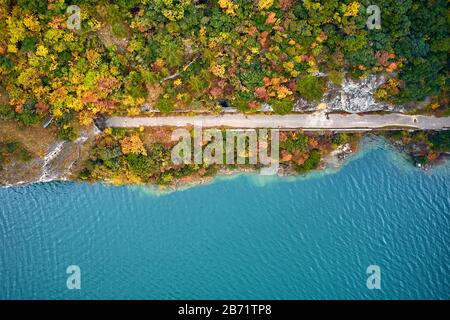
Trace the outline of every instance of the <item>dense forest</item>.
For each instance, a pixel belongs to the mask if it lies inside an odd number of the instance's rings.
[[[89,158],[80,174],[81,179],[87,181],[105,181],[115,184],[136,184],[181,185],[199,182],[220,173],[227,173],[259,170],[262,164],[250,164],[248,158],[250,150],[246,150],[246,164],[208,164],[204,161],[200,164],[175,165],[171,159],[171,150],[176,142],[171,140],[172,128],[144,128],[132,130],[113,128],[109,128],[97,136]],[[328,158],[337,156],[341,160],[358,151],[360,141],[364,134],[359,133],[306,133],[299,130],[293,131],[280,131],[279,151],[281,175],[290,175],[305,174],[313,170],[326,168]],[[450,130],[437,132],[427,131],[390,131],[373,133],[372,137],[382,136],[401,152],[405,154],[414,165],[427,168],[429,164],[436,164],[447,157],[442,155],[450,152]],[[212,141],[210,141],[201,146],[204,151]],[[223,149],[224,163],[226,155]]]
[[[80,179],[87,181],[106,181],[113,184],[136,184],[179,185],[189,184],[207,179],[219,173],[229,173],[245,171],[254,171],[262,168],[261,164],[250,164],[249,158],[250,150],[246,148],[245,153],[246,160],[244,164],[227,164],[225,149],[220,156],[224,159],[223,164],[210,164],[204,161],[200,164],[175,164],[171,159],[171,150],[176,142],[171,140],[172,128],[146,128],[130,130],[116,128],[112,129],[108,128],[96,138],[95,145],[91,150],[89,160],[80,174]],[[280,136],[280,161],[282,169],[285,175],[296,174],[304,174],[321,166],[322,157],[328,155],[342,145],[347,144],[352,151],[356,151],[361,134],[338,134],[322,134],[304,133],[300,130],[295,131],[281,131]],[[207,148],[211,141],[202,145],[203,151]],[[235,144],[235,155],[238,151]]]
[[[450,43],[448,36],[448,13],[446,0],[397,0],[345,1],[329,0],[318,1],[270,0],[122,0],[116,1],[0,0],[0,117],[13,118],[25,124],[39,123],[51,116],[59,129],[60,137],[70,140],[76,138],[76,125],[88,125],[99,115],[125,114],[131,116],[140,114],[143,106],[163,112],[198,110],[217,113],[223,105],[233,106],[244,112],[260,112],[262,103],[269,103],[277,113],[283,114],[291,112],[295,99],[302,97],[312,101],[320,100],[329,83],[341,83],[345,76],[364,78],[371,74],[387,74],[388,80],[375,94],[377,99],[394,104],[404,104],[429,99],[427,111],[448,115],[448,73],[447,62]],[[369,5],[377,5],[381,11],[381,29],[367,27]],[[67,10],[70,5],[76,5],[80,10]],[[78,23],[80,28],[68,28]]]

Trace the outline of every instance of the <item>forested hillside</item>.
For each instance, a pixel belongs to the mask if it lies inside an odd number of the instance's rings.
[[[25,124],[37,123],[52,115],[64,139],[75,139],[74,123],[88,125],[99,115],[123,114],[138,115],[143,104],[163,112],[178,110],[198,110],[217,111],[221,105],[233,106],[244,112],[258,112],[263,102],[271,104],[277,113],[289,113],[296,98],[301,97],[314,101],[320,100],[327,88],[327,83],[340,83],[346,75],[361,79],[371,74],[386,74],[389,80],[375,94],[378,99],[394,104],[403,104],[431,97],[428,112],[448,113],[448,53],[450,46],[448,34],[448,12],[446,0],[377,0],[366,1],[220,0],[122,0],[116,1],[0,0],[0,115],[4,118],[14,118]],[[377,5],[381,10],[381,29],[367,27],[369,5]],[[71,4],[79,7],[80,29],[76,27],[78,10],[66,11]]]

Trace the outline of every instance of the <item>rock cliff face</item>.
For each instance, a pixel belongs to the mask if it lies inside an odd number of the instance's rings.
[[[93,127],[80,132],[80,137],[76,140],[72,142],[54,140],[45,142],[42,147],[47,149],[45,154],[35,154],[35,157],[26,162],[14,161],[7,164],[0,174],[0,186],[10,186],[31,183],[46,182],[56,180],[68,180],[76,178],[84,162],[87,158],[89,149],[97,131]],[[29,140],[39,139],[39,136],[31,136]]]
[[[393,106],[375,101],[374,94],[378,87],[383,84],[387,79],[383,76],[370,76],[362,80],[356,80],[349,77],[346,77],[341,85],[328,84],[328,89],[323,98],[320,102],[310,102],[304,99],[299,99],[295,104],[294,111],[299,112],[310,112],[320,110],[327,112],[341,112],[358,113],[378,111],[405,112],[405,108],[401,106]]]
[[[361,80],[352,78],[347,75],[341,85],[336,85],[330,82],[328,84],[327,91],[321,101],[309,101],[303,98],[299,98],[295,103],[293,110],[295,112],[312,112],[316,111],[335,112],[361,113],[378,111],[405,112],[405,106],[395,106],[376,101],[374,95],[376,91],[387,79],[385,75],[373,75]],[[160,111],[146,103],[141,106],[141,112],[146,112],[159,113]],[[261,112],[273,112],[273,108],[268,103],[263,103],[261,107]],[[221,109],[223,113],[237,113],[238,109],[229,107]],[[184,110],[180,112],[186,112],[205,113],[210,112],[206,109],[199,109],[197,110]],[[325,76],[325,74],[318,74],[318,76]],[[412,106],[419,105],[413,103]]]

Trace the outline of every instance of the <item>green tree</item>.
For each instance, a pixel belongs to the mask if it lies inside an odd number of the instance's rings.
[[[320,100],[323,96],[323,84],[324,86],[323,80],[322,80],[315,76],[311,75],[308,75],[298,80],[296,85],[297,89],[301,96],[302,96],[310,100]]]

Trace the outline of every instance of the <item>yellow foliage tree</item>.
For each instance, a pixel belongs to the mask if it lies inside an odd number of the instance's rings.
[[[238,9],[239,5],[233,3],[232,1],[228,0],[219,0],[218,3],[221,9],[223,9],[226,13],[226,14],[231,16],[235,16],[236,14],[235,10]]]
[[[274,1],[272,0],[258,0],[258,9],[260,10],[264,10],[268,9],[272,6]]]
[[[357,16],[359,11],[360,5],[358,2],[355,1],[346,6],[344,16]]]
[[[35,32],[39,32],[41,28],[39,22],[39,21],[35,16],[31,15],[26,15],[23,21],[23,22],[26,27],[31,31]]]
[[[132,153],[137,154],[147,155],[147,152],[143,143],[138,134],[134,134],[129,137],[127,137],[123,138],[120,142],[122,151],[124,154],[128,154]]]

